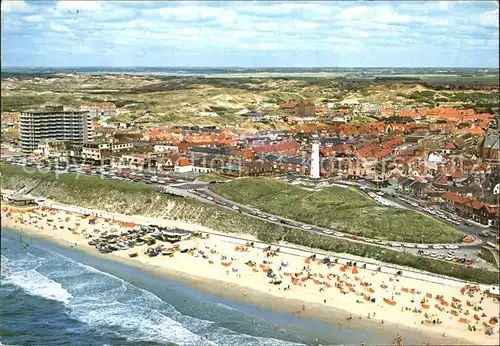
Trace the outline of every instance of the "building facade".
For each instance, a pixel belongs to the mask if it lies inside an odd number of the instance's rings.
[[[46,106],[44,110],[21,112],[19,116],[20,130],[20,137],[21,151],[24,153],[31,153],[38,148],[38,144],[44,140],[65,140],[69,141],[74,145],[82,145],[93,138],[93,126],[87,111],[65,111],[62,106]]]
[[[301,100],[296,104],[295,109],[295,115],[299,117],[315,117],[316,115],[316,110],[314,102],[310,100]]]
[[[80,105],[79,109],[83,111],[88,111],[91,118],[104,117],[114,117],[116,114],[116,107],[113,103],[109,102],[94,103],[90,102],[85,102]]]

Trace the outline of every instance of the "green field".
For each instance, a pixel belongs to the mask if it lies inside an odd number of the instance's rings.
[[[460,241],[461,236],[450,227],[423,214],[407,210],[379,206],[370,198],[354,190],[337,187],[329,188],[317,191],[311,191],[274,180],[247,178],[212,186],[211,189],[222,196],[239,203],[253,206],[263,211],[282,216],[287,218],[360,236],[396,241],[420,243],[443,243]]]
[[[219,174],[215,173],[206,173],[196,178],[196,181],[203,182],[207,182],[216,181],[218,182],[230,180],[230,178],[228,178]]]

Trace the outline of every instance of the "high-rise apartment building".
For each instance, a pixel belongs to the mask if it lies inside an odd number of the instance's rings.
[[[24,153],[30,153],[37,149],[39,142],[45,140],[67,140],[76,145],[82,145],[93,138],[93,125],[88,111],[64,110],[63,106],[47,106],[42,110],[20,112],[19,118],[21,151]]]

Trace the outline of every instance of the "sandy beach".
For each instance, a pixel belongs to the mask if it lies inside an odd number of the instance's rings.
[[[26,234],[54,241],[61,245],[119,261],[157,275],[173,276],[207,292],[241,301],[330,323],[363,329],[393,331],[395,340],[400,335],[400,344],[498,344],[498,332],[499,303],[478,289],[466,289],[418,280],[399,275],[391,275],[366,269],[353,263],[349,266],[336,263],[326,264],[318,260],[280,253],[276,247],[269,249],[258,249],[251,246],[241,246],[213,237],[193,237],[178,244],[185,252],[175,251],[172,256],[149,257],[145,252],[148,246],[144,245],[103,255],[88,244],[89,240],[98,238],[103,232],[122,234],[131,226],[108,219],[94,218],[62,211],[38,209],[30,213],[7,213],[2,210],[2,226],[19,230]],[[282,284],[272,284],[268,275],[270,270]],[[163,244],[165,248],[172,248],[172,243],[157,242],[153,248]],[[494,333],[488,336],[485,332],[486,328]],[[138,253],[133,259],[128,255],[132,253]]]

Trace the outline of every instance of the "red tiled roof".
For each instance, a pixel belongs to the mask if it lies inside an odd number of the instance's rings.
[[[383,149],[380,151],[375,152],[374,155],[377,158],[382,158],[388,156],[392,153],[392,149],[388,149],[390,148],[386,149]]]
[[[396,138],[386,141],[382,142],[381,145],[386,148],[389,148],[397,145],[400,144],[404,143],[404,139],[401,137],[396,137]]]
[[[463,176],[462,172],[458,169],[456,170],[452,173],[452,177],[455,178],[462,178]]]
[[[298,149],[300,145],[295,141],[287,141],[289,142],[284,142],[273,145],[267,145],[257,146],[253,148],[256,153],[273,153],[296,150]]]
[[[446,192],[441,196],[444,198],[451,201],[461,204],[469,206],[474,209],[481,209],[484,205],[483,203],[473,200],[450,192]]]
[[[483,129],[475,127],[477,128],[464,128],[459,131],[459,132],[464,133],[469,133],[475,135],[484,135],[485,133]]]
[[[445,199],[462,204],[464,204],[468,202],[470,200],[467,198],[450,192],[446,192],[441,196]]]
[[[191,165],[191,162],[187,159],[183,157],[181,158],[180,158],[177,164],[177,166],[187,166]]]
[[[252,150],[244,150],[243,153],[245,157],[250,159],[255,157],[255,155]]]

